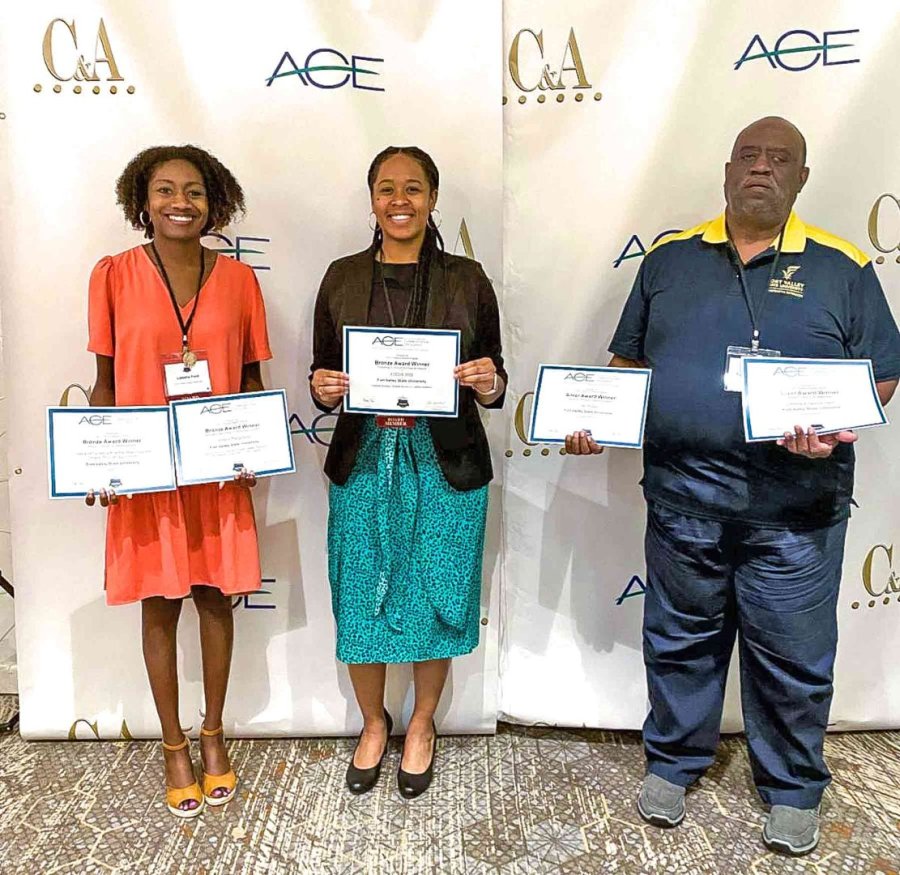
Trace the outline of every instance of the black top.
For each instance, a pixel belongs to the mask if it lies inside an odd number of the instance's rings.
[[[368,324],[373,326],[404,327],[404,318],[411,299],[417,272],[417,264],[376,264],[369,312]],[[391,305],[390,310],[386,303],[381,281],[382,275]],[[394,319],[390,318],[392,309]]]
[[[491,284],[478,261],[439,252],[434,255],[430,268],[428,297],[424,323],[412,327],[458,329],[461,333],[461,362],[489,356],[494,362],[499,378],[508,383],[502,355],[498,304]],[[390,324],[371,248],[332,262],[322,281],[315,304],[312,374],[316,369],[343,370],[343,326]],[[460,388],[458,416],[427,419],[440,468],[451,487],[463,491],[479,488],[493,479],[490,451],[473,390]],[[325,472],[335,484],[345,484],[357,457],[364,415],[340,412],[325,463]],[[415,265],[385,265],[388,290],[398,324],[402,321],[415,273]],[[485,407],[501,409],[506,391]],[[312,398],[317,407],[325,412],[333,411]],[[412,267],[413,278],[406,277]]]
[[[689,515],[775,527],[819,527],[846,519],[853,491],[854,451],[851,445],[839,444],[828,459],[809,459],[793,455],[773,442],[745,443],[740,393],[723,389],[727,345],[750,346],[752,322],[740,283],[740,273],[757,304],[761,345],[792,358],[871,358],[876,381],[900,377],[900,336],[870,260],[856,248],[790,215],[776,272],[772,270],[777,251],[771,246],[741,267],[731,251],[722,217],[663,242],[646,256],[609,349],[615,354],[647,363],[653,370],[644,447],[644,492],[648,499]]]

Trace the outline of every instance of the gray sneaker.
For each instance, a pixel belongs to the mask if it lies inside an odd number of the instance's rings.
[[[665,827],[674,827],[681,823],[685,814],[685,788],[671,783],[652,773],[648,773],[643,782],[637,805],[640,814],[644,820],[656,826]]]
[[[815,849],[820,838],[819,819],[819,807],[812,809],[800,809],[784,805],[773,805],[763,831],[763,841],[770,850],[794,856],[800,856],[808,853]]]

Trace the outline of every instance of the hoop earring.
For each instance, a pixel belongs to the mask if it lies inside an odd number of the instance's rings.
[[[371,211],[369,215],[368,224],[370,230],[374,232],[378,228],[378,223],[374,211]]]
[[[441,226],[442,222],[442,216],[440,210],[436,208],[433,208],[430,214],[431,220],[435,229],[437,229]],[[433,214],[437,213],[437,219],[436,221]]]
[[[149,212],[143,209],[139,214],[139,221],[142,226],[146,228],[151,224]],[[144,217],[146,214],[146,220]]]

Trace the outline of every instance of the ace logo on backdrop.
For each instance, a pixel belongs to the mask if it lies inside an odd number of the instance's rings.
[[[549,94],[554,95],[557,103],[562,103],[570,92],[574,92],[574,101],[583,102],[585,91],[589,91],[592,87],[574,29],[570,28],[568,38],[563,41],[547,41],[546,50],[550,57],[549,62],[545,54],[545,39],[543,30],[536,31],[525,27],[512,38],[508,55],[508,73],[516,89],[521,93],[517,100],[521,104],[527,103],[529,93],[538,91],[537,103],[545,103]],[[594,100],[599,101],[602,97],[601,92],[594,92]],[[504,105],[508,102],[508,97],[503,98]],[[555,58],[559,58],[558,63],[551,63]]]
[[[858,29],[824,31],[821,36],[814,32],[803,29],[794,29],[785,32],[773,39],[768,36],[768,43],[763,35],[758,33],[753,36],[734,66],[735,72],[749,62],[765,60],[773,70],[779,69],[791,72],[801,72],[811,69],[821,62],[822,66],[834,66],[858,63],[860,59],[853,56],[854,43],[849,40],[850,35],[860,33]]]
[[[649,246],[645,246],[638,234],[633,234],[629,239],[613,263],[613,268],[618,268],[623,261],[636,258],[641,258],[658,242],[666,236],[681,233],[681,229],[668,229],[657,234],[651,241]]]
[[[266,86],[271,87],[275,81],[289,77],[297,77],[302,85],[327,90],[338,89],[350,84],[353,89],[368,91],[382,92],[386,90],[374,84],[371,77],[377,77],[381,74],[372,66],[385,63],[383,58],[352,54],[349,59],[341,52],[332,48],[318,48],[311,51],[306,57],[303,65],[299,67],[289,51],[283,52],[273,72],[266,80]]]
[[[42,43],[42,55],[45,68],[55,82],[52,88],[54,93],[61,93],[65,84],[71,83],[71,93],[78,94],[89,88],[95,95],[106,89],[112,94],[116,94],[124,80],[107,26],[103,18],[96,24],[78,19],[54,18],[45,28]],[[124,93],[133,94],[135,90],[134,85],[128,85]],[[42,83],[35,83],[34,92],[42,92]]]
[[[265,257],[267,253],[262,249],[252,248],[244,244],[258,245],[271,243],[271,238],[255,236],[236,235],[232,241],[223,233],[216,232],[206,235],[206,239],[211,238],[223,242],[226,246],[210,247],[221,254],[232,257],[237,261],[248,265],[255,271],[266,271],[271,270],[271,266],[258,263],[252,263],[247,259],[248,255]]]

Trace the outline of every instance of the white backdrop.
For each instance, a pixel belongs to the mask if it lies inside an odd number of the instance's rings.
[[[276,360],[265,371],[268,385],[288,387],[296,419],[299,473],[256,490],[266,590],[238,607],[238,640],[229,711],[240,734],[353,732],[355,709],[345,672],[335,665],[325,566],[326,489],[306,386],[312,301],[326,263],[367,243],[365,169],[372,155],[387,142],[415,142],[431,150],[442,170],[443,231],[450,247],[463,252],[457,229],[464,218],[475,250],[501,294],[511,389],[507,410],[489,423],[495,460],[485,577],[483,646],[455,664],[441,724],[445,730],[490,731],[496,713],[516,721],[635,728],[647,710],[640,646],[643,568],[639,453],[620,450],[592,460],[571,460],[524,445],[516,429],[538,361],[605,363],[607,344],[642,254],[660,232],[688,227],[721,211],[722,170],[736,131],[761,114],[785,114],[808,135],[812,173],[797,212],[883,259],[877,268],[896,312],[900,312],[900,203],[887,196],[869,228],[870,212],[881,195],[900,196],[900,117],[890,109],[900,74],[900,14],[888,3],[804,0],[727,4],[695,0],[506,1],[501,32],[500,4],[457,0],[394,4],[384,0],[286,3],[222,4],[216,13],[173,0],[155,5],[151,28],[137,5],[81,0],[64,9],[41,4],[6,16],[0,35],[5,66],[1,130],[10,168],[2,199],[3,335],[11,409],[12,502],[23,730],[33,738],[73,733],[82,738],[158,731],[140,660],[138,608],[107,609],[101,591],[102,515],[47,501],[42,412],[70,382],[90,383],[94,366],[84,351],[87,276],[97,258],[138,242],[113,205],[113,181],[130,156],[149,143],[195,141],[212,147],[243,181],[250,209],[246,221],[225,233],[244,236],[240,258],[260,268]],[[896,428],[860,439],[857,501],[849,537],[840,612],[841,635],[833,716],[837,728],[900,725],[900,681],[892,648],[900,612],[900,466]],[[53,79],[42,58],[42,37],[54,14],[76,22],[79,49],[93,62],[98,21],[102,14],[123,81],[113,83],[101,63],[101,94]],[[387,90],[317,89],[290,75],[265,86],[286,50],[301,68],[310,51],[324,47],[385,61],[359,60],[358,82]],[[199,655],[192,613],[186,613],[182,637],[183,721],[196,726],[200,696]],[[73,70],[72,37],[57,24],[51,52],[62,77]],[[410,694],[405,674],[390,690],[394,710]],[[732,683],[725,723],[737,727],[737,685]]]
[[[236,651],[227,713],[236,734],[330,734],[351,731],[359,724],[349,679],[334,658],[334,638],[325,560],[326,480],[321,470],[325,450],[308,435],[315,415],[307,390],[313,302],[320,278],[331,259],[365,247],[371,239],[366,173],[371,157],[388,144],[418,144],[432,153],[443,175],[439,202],[448,249],[456,246],[457,230],[464,218],[477,256],[491,276],[499,276],[501,236],[501,15],[499,2],[436,0],[409,5],[384,2],[259,2],[251,6],[159,2],[149,5],[83,1],[59,7],[38,3],[3,11],[4,135],[11,176],[3,202],[4,338],[12,414],[10,468],[22,468],[11,486],[23,733],[28,737],[117,737],[124,729],[136,736],[159,734],[141,660],[139,607],[107,608],[102,589],[103,513],[72,502],[49,502],[42,435],[44,412],[70,383],[90,384],[94,364],[86,349],[86,283],[95,260],[141,242],[115,206],[114,181],[132,155],[150,144],[195,142],[210,148],[235,172],[245,189],[249,214],[225,235],[264,238],[241,242],[243,260],[259,268],[275,360],[263,369],[266,385],[286,388],[294,411],[298,473],[260,486],[255,493],[266,592],[237,605]],[[493,512],[485,574],[482,647],[455,663],[440,719],[450,731],[491,731],[496,713],[497,609],[489,609],[497,563],[497,510]],[[288,75],[266,84],[287,51],[299,69],[319,47],[359,56],[356,84],[383,88],[382,93],[355,87],[353,77],[342,87],[325,90]],[[58,75],[71,76],[80,52],[92,68],[101,16],[122,81],[110,81],[110,65],[97,64],[100,82],[57,81],[45,65],[41,41],[54,15],[74,23],[78,50],[66,23],[54,24],[50,52]],[[192,608],[183,614],[180,641],[183,725],[196,727],[202,697],[196,619]],[[408,673],[396,672],[388,695],[394,713],[410,708]],[[347,74],[320,71],[308,74],[321,84],[338,84]],[[311,66],[343,64],[339,56],[326,52],[309,60]]]
[[[900,16],[895,3],[806,0],[736,3],[654,0],[543,3],[536,0],[511,0],[505,6],[505,224],[504,255],[506,336],[518,395],[529,391],[538,362],[607,363],[606,348],[640,261],[640,251],[664,230],[688,228],[721,212],[723,167],[737,131],[755,118],[773,113],[793,120],[808,137],[811,178],[796,207],[801,216],[885,259],[877,269],[896,314],[900,314],[900,264],[896,263],[900,223],[898,204],[885,198],[876,237],[887,254],[877,252],[866,225],[874,202],[883,193],[900,194],[900,116],[885,106],[900,79]],[[530,453],[511,428],[504,486],[506,549],[500,708],[505,717],[527,722],[635,728],[641,725],[647,709],[640,643],[642,551],[644,504],[637,484],[642,470],[638,451],[614,450],[589,461]],[[894,644],[900,620],[900,589],[883,549],[874,552],[869,593],[862,583],[862,567],[873,546],[898,544],[893,566],[900,571],[900,439],[896,427],[863,434],[858,445],[857,502],[848,539],[840,612],[840,643],[832,718],[837,728],[900,725],[900,681]],[[576,66],[564,47],[573,32],[588,88],[582,88],[576,71],[563,71],[562,89],[525,91],[540,82],[543,62],[554,85],[563,66]],[[735,69],[742,56],[814,45],[814,40],[842,48],[748,59]],[[732,682],[725,726],[738,726],[737,683]],[[780,67],[811,65],[804,72]]]

